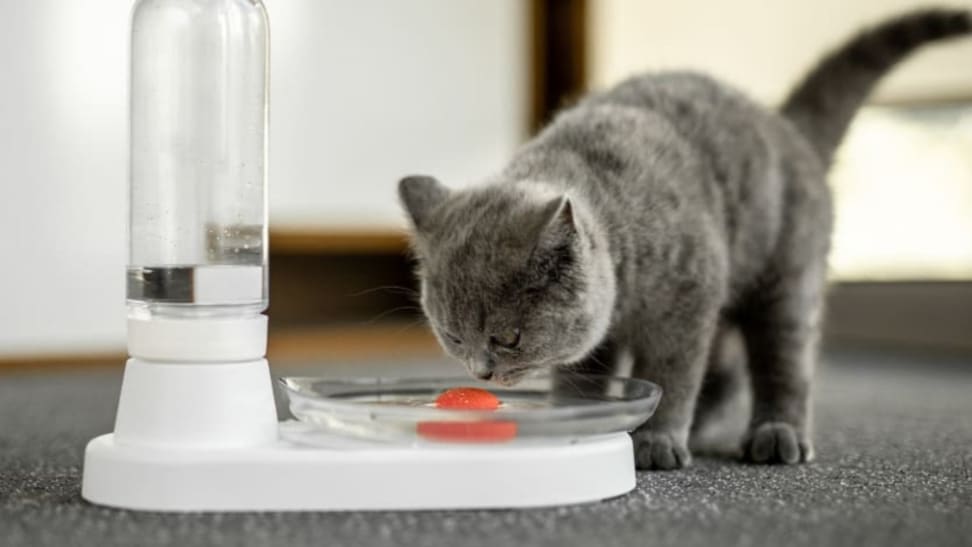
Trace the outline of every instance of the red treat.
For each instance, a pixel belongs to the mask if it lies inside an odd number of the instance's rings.
[[[499,442],[511,440],[516,437],[517,429],[517,423],[508,421],[468,422],[429,421],[417,423],[417,431],[420,436],[436,441],[478,443],[476,442]]]
[[[468,422],[446,421],[429,421],[417,423],[417,434],[431,440],[451,442],[499,442],[509,440],[516,437],[517,423],[509,421],[486,421]],[[484,389],[472,387],[459,387],[445,391],[437,397],[435,404],[437,408],[455,410],[497,410],[501,402],[495,395]]]
[[[500,402],[498,398],[490,392],[483,389],[472,387],[459,387],[447,390],[438,396],[435,402],[436,407],[444,409],[473,410],[496,410],[499,406]]]

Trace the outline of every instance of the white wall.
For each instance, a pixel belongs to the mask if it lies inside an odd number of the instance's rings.
[[[923,279],[972,280],[972,101],[963,106],[947,105],[908,109],[885,107],[867,107],[859,113],[849,131],[830,175],[830,182],[836,193],[836,220],[830,264],[832,276],[843,280],[906,280]]]
[[[501,167],[514,147],[526,137],[528,94],[527,3],[520,0],[333,0],[269,0],[273,41],[271,205],[275,225],[364,226],[400,226],[401,217],[394,195],[399,177],[418,172],[434,174],[450,185],[466,184]]]
[[[275,226],[313,225],[332,229],[351,226],[394,227],[401,224],[393,190],[399,176],[414,172],[433,172],[452,184],[464,184],[498,167],[525,135],[527,98],[526,3],[515,0],[266,0],[271,22],[271,221]],[[127,127],[127,37],[130,0],[1,0],[5,15],[0,20],[0,162],[4,174],[0,206],[0,299],[0,355],[111,350],[123,348]]]
[[[0,293],[3,305],[0,317],[0,353],[18,353],[31,351],[98,350],[117,347],[124,329],[123,289],[126,173],[125,156],[126,30],[129,2],[102,0],[98,2],[51,0],[24,2],[4,1],[4,17],[0,18],[0,157],[3,179],[0,201]]]

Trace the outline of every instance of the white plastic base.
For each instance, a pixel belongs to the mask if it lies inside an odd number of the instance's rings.
[[[93,503],[123,508],[160,511],[240,511],[453,509],[534,507],[589,502],[626,494],[636,485],[630,436],[622,433],[570,442],[563,440],[483,446],[402,447],[349,445],[345,448],[309,448],[282,441],[267,446],[221,450],[186,450],[130,446],[117,443],[113,434],[91,440],[86,449],[82,496]],[[280,428],[302,428],[303,424],[285,421]]]
[[[241,511],[505,508],[558,505],[594,501],[627,493],[636,485],[631,440],[626,433],[569,441],[564,439],[516,441],[493,445],[443,445],[400,446],[356,442],[337,437],[324,448],[310,448],[284,439],[299,439],[308,426],[298,422],[277,423],[268,366],[264,359],[232,363],[192,362],[172,363],[130,359],[126,366],[114,433],[93,439],[86,448],[81,496],[94,503],[128,509],[167,511]]]
[[[265,359],[225,363],[159,363],[132,357],[126,364],[114,430],[118,444],[147,447],[220,450],[270,444],[277,440],[277,418],[269,366]]]

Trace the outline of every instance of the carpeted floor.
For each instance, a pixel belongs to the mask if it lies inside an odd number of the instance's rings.
[[[918,545],[923,546],[972,545],[972,359],[946,361],[857,352],[831,353],[821,370],[817,398],[817,462],[795,467],[746,466],[727,459],[700,458],[691,469],[679,472],[639,474],[636,492],[597,504],[522,511],[217,514],[148,514],[100,508],[85,503],[79,496],[82,449],[89,438],[110,430],[121,372],[51,373],[0,376],[0,546],[27,545],[326,545],[330,547],[357,545],[485,546],[528,545],[676,545],[680,546],[747,545]],[[355,366],[357,374],[382,369],[376,364]]]

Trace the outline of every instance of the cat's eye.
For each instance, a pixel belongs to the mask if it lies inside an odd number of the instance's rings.
[[[490,342],[495,345],[509,349],[514,349],[520,344],[520,329],[511,329],[497,334],[490,337]]]
[[[456,336],[449,333],[444,333],[446,338],[451,342],[456,345],[460,345],[462,344],[462,340]]]

